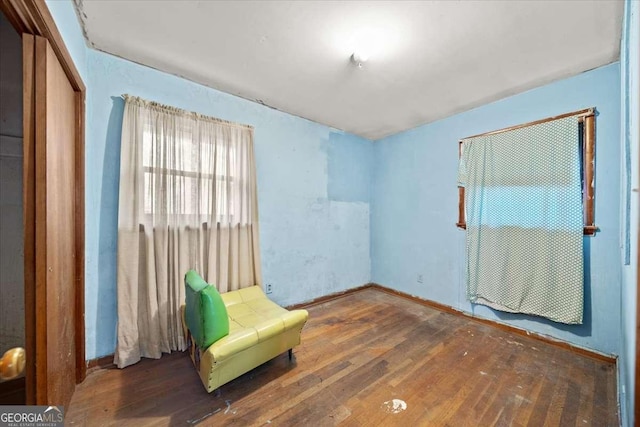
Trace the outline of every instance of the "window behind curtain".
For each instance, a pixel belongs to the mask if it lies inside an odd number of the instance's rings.
[[[503,131],[498,131],[463,139],[458,177],[464,199],[460,214],[466,228],[467,296],[471,302],[486,305],[498,310],[542,316],[558,322],[573,324],[582,322],[583,300],[583,232],[584,228],[583,201],[585,187],[592,187],[593,182],[582,177],[583,169],[585,143],[581,144],[581,124],[585,116],[575,113]]]
[[[235,149],[220,142],[207,140],[195,143],[193,133],[188,130],[180,132],[180,136],[173,141],[173,146],[168,149],[158,144],[158,139],[150,129],[151,124],[147,124],[143,137],[144,195],[144,215],[162,212],[172,215],[179,215],[206,221],[212,211],[212,202],[217,204],[217,222],[224,223],[233,222],[234,207],[230,200],[230,193],[235,181],[240,179],[232,166],[236,164]],[[156,197],[160,186],[165,186],[168,193],[185,194],[184,198],[172,198],[164,199]]]
[[[595,109],[591,108],[512,127],[475,136],[466,138],[460,141],[459,146],[460,163],[459,170],[461,174],[465,174],[465,166],[462,157],[466,141],[467,145],[475,138],[507,133],[513,142],[513,154],[525,158],[535,157],[540,166],[547,164],[554,159],[543,157],[551,155],[549,151],[539,152],[538,147],[527,138],[528,128],[535,128],[535,126],[573,116],[579,117],[576,124],[578,135],[575,142],[578,147],[580,159],[579,168],[581,182],[584,225],[584,235],[594,235],[596,231],[594,202],[595,198]],[[544,183],[546,179],[551,180],[551,176],[545,176],[546,168],[533,165],[526,168],[511,170],[506,163],[501,166],[500,162],[510,162],[515,161],[507,155],[493,160],[494,164],[498,166],[505,174],[499,178],[502,182],[502,189],[495,190],[504,192],[504,200],[513,199],[508,194],[508,187],[515,191],[521,182],[524,186],[533,179],[539,183]],[[459,183],[459,205],[457,227],[466,229],[465,187]],[[563,182],[568,182],[570,175],[570,170],[555,172],[564,174]],[[535,217],[535,213],[526,210],[521,216]],[[489,186],[500,186],[501,182],[495,182]],[[559,177],[555,175],[554,179],[557,185]],[[526,209],[526,204],[521,208]]]
[[[214,118],[125,95],[125,105],[122,130],[118,219],[118,345],[114,361],[120,368],[136,362],[142,357],[160,358],[161,353],[185,348],[180,309],[185,299],[184,274],[192,268],[221,292],[225,292],[261,284],[257,190],[252,127]]]

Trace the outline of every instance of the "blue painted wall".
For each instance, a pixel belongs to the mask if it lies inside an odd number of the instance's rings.
[[[282,305],[297,303],[364,284],[370,281],[369,202],[367,187],[370,178],[372,142],[360,138],[142,66],[90,49],[87,55],[91,105],[87,119],[86,176],[87,199],[86,298],[87,359],[111,353],[115,348],[117,222],[120,143],[123,109],[121,94],[127,93],[188,110],[254,126],[258,190],[263,281],[274,285],[271,297]],[[359,164],[355,171],[344,168],[345,164]]]
[[[88,88],[86,135],[86,358],[90,359],[113,353],[115,347],[116,313],[116,261],[120,139],[123,110],[122,94],[127,93],[188,110],[254,126],[259,206],[263,281],[274,285],[273,299],[283,305],[293,304],[361,285],[370,282],[369,188],[373,147],[370,141],[321,125],[139,65],[85,47],[79,25],[71,2],[50,1],[48,5],[74,59],[84,71],[83,77]]]
[[[636,333],[636,307],[638,264],[638,229],[640,221],[639,213],[640,175],[638,160],[640,156],[640,99],[638,95],[640,90],[640,2],[627,0],[625,6],[621,52],[622,121],[621,158],[621,208],[622,230],[621,237],[622,259],[621,312],[622,345],[619,361],[619,384],[622,425],[633,426],[634,400],[634,388]]]
[[[332,200],[350,202],[369,202],[371,185],[371,167],[373,156],[372,144],[363,144],[355,145],[351,142],[353,135],[342,133],[332,133],[329,142],[329,161],[328,165],[329,177],[328,188],[329,196]]]
[[[619,166],[620,150],[620,66],[615,63],[426,125],[374,142],[374,149],[371,226],[372,240],[372,278],[374,282],[485,317],[551,336],[606,353],[618,353],[620,348],[620,286],[619,219],[620,187]],[[586,257],[586,300],[584,324],[580,326],[566,326],[531,316],[504,313],[467,302],[465,290],[464,232],[456,228],[458,195],[456,184],[458,157],[458,142],[461,138],[534,120],[593,106],[598,110],[596,144],[596,221],[601,230],[594,238],[585,238]],[[423,283],[418,283],[417,275],[423,275]]]

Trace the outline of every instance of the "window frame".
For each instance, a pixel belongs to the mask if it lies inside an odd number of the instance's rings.
[[[599,230],[595,223],[595,129],[595,123],[596,109],[593,107],[526,123],[467,137],[458,141],[458,160],[460,160],[462,153],[462,144],[467,140],[473,138],[501,133],[540,124],[573,116],[579,116],[580,133],[582,136],[579,141],[581,148],[581,168],[582,190],[583,218],[584,225],[583,230],[583,235],[592,236]],[[461,229],[466,229],[465,200],[465,188],[458,185],[458,219],[455,225]]]

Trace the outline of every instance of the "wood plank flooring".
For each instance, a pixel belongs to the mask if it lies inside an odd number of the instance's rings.
[[[618,426],[615,366],[529,338],[509,333],[463,317],[447,313],[374,289],[367,289],[308,308],[311,318],[303,331],[301,345],[295,348],[292,363],[285,353],[209,394],[204,389],[186,353],[174,353],[159,360],[145,360],[124,370],[104,369],[92,372],[76,391],[66,416],[66,425],[188,425],[371,426]]]

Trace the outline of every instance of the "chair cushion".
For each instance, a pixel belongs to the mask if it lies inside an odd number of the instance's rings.
[[[185,276],[186,300],[186,310],[185,315],[187,326],[194,340],[199,347],[204,350],[221,338],[229,334],[229,319],[225,305],[215,286],[208,285],[194,270],[190,270]]]

